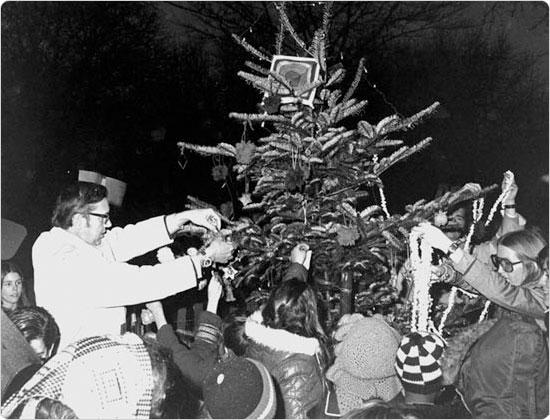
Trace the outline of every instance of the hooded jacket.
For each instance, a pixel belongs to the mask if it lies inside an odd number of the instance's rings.
[[[320,345],[317,339],[300,336],[281,329],[273,329],[262,324],[263,319],[260,310],[249,316],[245,324],[245,333],[249,341],[246,356],[261,362],[267,367],[274,380],[277,392],[277,409],[276,418],[307,418],[307,412],[318,404],[323,396],[323,374],[319,359]]]

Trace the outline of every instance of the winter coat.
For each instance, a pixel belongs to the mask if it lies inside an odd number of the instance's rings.
[[[317,339],[300,336],[281,329],[273,329],[262,324],[263,319],[260,310],[249,316],[245,324],[245,333],[249,341],[245,355],[262,363],[266,366],[273,378],[277,389],[277,409],[276,418],[307,418],[307,412],[318,404],[323,396],[323,374],[319,359],[320,345]]]
[[[202,399],[202,384],[204,380],[218,360],[218,347],[221,337],[221,317],[208,311],[202,311],[199,316],[199,325],[192,344],[189,348],[180,342],[176,336],[172,327],[170,324],[163,325],[157,332],[157,339],[158,343],[171,350],[174,362],[178,367],[184,378],[190,382],[191,390],[198,398]]]
[[[525,285],[517,286],[510,283],[496,271],[473,256],[465,254],[458,264],[453,263],[453,267],[462,277],[456,284],[461,287],[466,284],[472,287],[488,299],[500,306],[509,310],[540,319],[543,319],[548,307],[548,288],[546,279],[541,279],[541,281],[535,281]]]
[[[163,215],[136,224],[109,230],[99,246],[90,245],[71,232],[55,227],[39,236],[32,248],[35,288],[37,304],[48,310],[56,320],[61,333],[60,350],[72,342],[85,337],[107,334],[119,334],[126,321],[124,306],[161,299],[195,287],[197,282],[196,278],[201,276],[200,263],[196,260],[197,276],[190,257],[184,257],[152,266],[127,265],[126,261],[172,242],[166,228]]]
[[[464,398],[465,403],[474,418],[545,418],[548,414],[548,347],[542,330],[538,327],[533,318],[517,313],[506,311],[493,327],[474,344],[466,356],[459,374],[458,388]]]

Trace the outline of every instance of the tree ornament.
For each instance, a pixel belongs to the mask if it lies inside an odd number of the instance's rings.
[[[237,163],[245,165],[249,164],[252,160],[256,149],[256,146],[251,142],[246,141],[242,141],[236,144],[235,149]]]
[[[245,193],[241,195],[238,200],[244,205],[242,206],[246,206],[252,202],[251,194],[249,193]]]
[[[281,96],[277,94],[273,94],[264,98],[261,105],[264,110],[267,114],[274,114],[278,112],[281,104]]]
[[[356,241],[361,237],[357,229],[343,226],[339,225],[336,231],[338,236],[337,237],[338,243],[343,246],[350,246],[354,245]]]
[[[287,172],[285,180],[285,188],[289,191],[293,191],[299,189],[304,185],[305,179],[305,174],[301,167],[297,166],[299,167],[294,168],[290,168]]]
[[[228,174],[228,169],[226,165],[220,164],[221,165],[217,165],[212,168],[212,176],[213,178],[216,182],[225,180]]]

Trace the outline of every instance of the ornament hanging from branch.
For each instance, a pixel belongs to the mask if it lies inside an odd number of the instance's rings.
[[[271,64],[269,80],[274,82],[278,87],[276,94],[281,104],[296,103],[297,99],[303,104],[313,108],[313,101],[315,97],[316,89],[316,84],[319,80],[320,66],[318,61],[313,58],[288,56],[282,55],[274,55]],[[266,95],[264,98],[264,103],[271,103],[274,95]]]

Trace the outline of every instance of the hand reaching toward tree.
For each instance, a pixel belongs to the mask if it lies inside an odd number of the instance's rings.
[[[208,298],[207,307],[207,311],[216,314],[219,302],[221,298],[223,291],[223,286],[221,280],[219,276],[216,272],[213,272],[212,276],[208,285],[207,294]]]
[[[309,269],[311,260],[312,252],[307,244],[303,243],[299,243],[301,244],[296,245],[291,252],[290,261],[302,264],[308,271]]]

